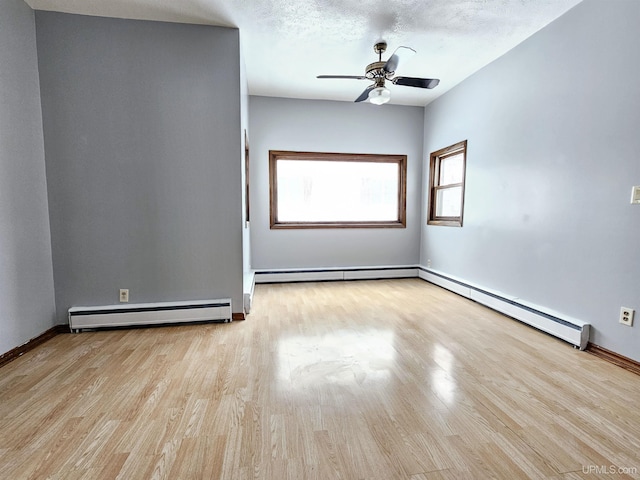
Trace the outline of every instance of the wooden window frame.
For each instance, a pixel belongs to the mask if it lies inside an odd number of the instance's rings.
[[[270,229],[277,229],[360,228],[406,228],[406,189],[407,167],[407,155],[363,154],[283,151],[277,150],[269,150],[270,214]],[[393,221],[371,221],[367,222],[353,221],[344,222],[340,221],[332,222],[282,222],[277,219],[277,160],[304,160],[372,163],[373,162],[394,163],[398,165],[399,170],[398,205],[398,219]]]
[[[245,154],[245,220],[248,224],[250,221],[250,166],[249,162],[250,156],[250,150],[247,132],[245,128],[244,132]]]
[[[464,203],[465,194],[466,172],[467,140],[464,140],[448,147],[441,149],[430,154],[429,187],[429,204],[427,224],[432,225],[452,226],[463,227]],[[459,153],[461,150],[463,154],[463,165],[462,182],[443,186],[439,186],[439,168],[441,159]],[[438,191],[456,187],[461,187],[461,203],[459,216],[436,216],[436,200]]]

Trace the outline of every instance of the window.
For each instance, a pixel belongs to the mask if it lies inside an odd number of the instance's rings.
[[[430,157],[430,176],[428,224],[435,225],[462,226],[463,219],[464,196],[467,140],[432,153]]]
[[[270,221],[272,229],[285,228],[378,228],[395,227],[404,228],[406,224],[406,171],[407,159],[405,155],[387,155],[270,151]]]

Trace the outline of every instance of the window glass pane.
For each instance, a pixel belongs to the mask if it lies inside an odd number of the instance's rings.
[[[436,193],[436,217],[460,217],[462,197],[462,187],[458,186],[459,187],[454,187],[438,189]]]
[[[463,153],[461,152],[453,155],[440,158],[440,166],[439,185],[446,185],[460,183],[463,181]]]
[[[371,162],[352,162],[278,159],[277,164],[277,218],[279,222],[317,222],[398,221],[399,175],[399,163]]]

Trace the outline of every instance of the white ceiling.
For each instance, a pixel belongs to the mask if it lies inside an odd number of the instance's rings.
[[[411,59],[399,66],[397,75],[442,79],[440,85],[433,90],[391,85],[392,97],[391,103],[423,106],[509,50],[580,2],[582,0],[25,0],[34,9],[113,17],[239,27],[250,95],[353,101],[370,82],[354,80],[322,80],[314,78],[320,74],[362,75],[367,64],[378,60],[372,48],[377,39],[385,39],[389,45],[384,60],[400,45],[410,46],[418,52]]]

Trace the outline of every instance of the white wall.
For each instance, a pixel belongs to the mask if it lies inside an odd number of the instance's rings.
[[[640,185],[640,109],[638,49],[640,42],[640,2],[633,0],[586,0],[565,15],[428,106],[425,112],[425,154],[462,140],[468,139],[468,162],[464,228],[426,226],[422,227],[421,265],[430,260],[435,269],[591,323],[593,327],[591,342],[640,361],[640,316],[632,329],[617,323],[620,306],[640,309],[640,253],[637,236],[640,232],[640,206],[629,204],[632,185]]]
[[[415,265],[419,258],[421,195],[423,108],[387,105],[380,107],[369,104],[272,98],[251,96],[250,101],[251,162],[251,224],[252,266],[256,269],[368,266],[391,265]],[[407,181],[407,229],[341,229],[269,230],[269,150],[315,151],[326,152],[406,154],[408,158]]]
[[[32,10],[21,0],[1,0],[0,5],[0,355],[46,331],[54,325],[55,307],[52,262],[45,171],[45,166],[34,16]]]

